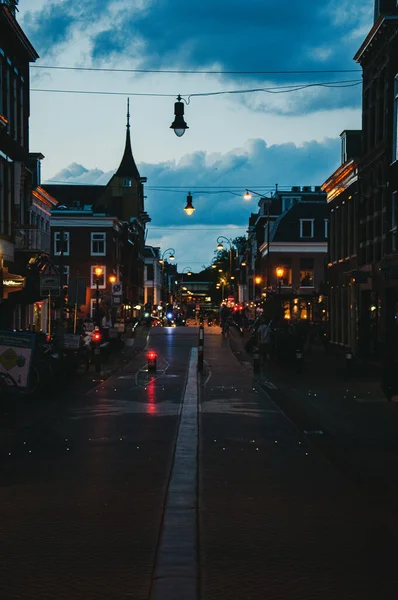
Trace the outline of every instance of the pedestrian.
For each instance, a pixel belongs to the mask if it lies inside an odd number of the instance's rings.
[[[260,354],[262,366],[264,366],[266,362],[271,363],[272,339],[272,321],[267,322],[265,318],[262,316],[258,330],[258,337]]]
[[[230,315],[230,312],[228,308],[225,304],[223,304],[220,311],[221,329],[221,333],[223,334],[227,332],[228,328],[227,322]]]

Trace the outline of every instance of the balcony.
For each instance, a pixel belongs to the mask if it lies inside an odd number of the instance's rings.
[[[51,246],[50,233],[44,230],[30,226],[25,226],[21,227],[17,227],[15,231],[15,251],[38,252],[50,253]]]

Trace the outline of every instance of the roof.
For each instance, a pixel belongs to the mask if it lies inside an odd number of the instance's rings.
[[[57,200],[60,205],[72,206],[73,202],[79,203],[82,206],[96,204],[102,196],[107,186],[91,185],[84,185],[72,184],[68,185],[56,184],[42,184],[42,188]]]
[[[137,181],[140,180],[140,175],[137,167],[135,163],[133,155],[131,146],[130,129],[130,121],[129,102],[128,98],[127,109],[127,114],[126,137],[125,148],[122,160],[117,171],[116,170],[116,175],[120,177],[134,177]]]
[[[15,37],[20,43],[21,48],[24,50],[30,62],[35,62],[39,56],[35,49],[29,40],[16,20],[12,12],[8,6],[4,4],[0,4],[0,17],[3,17]]]
[[[287,212],[282,214],[276,221],[276,227],[273,228],[271,242],[299,242],[303,243],[307,241],[316,242],[325,242],[325,228],[324,221],[328,216],[328,205],[325,198],[325,202],[308,202],[302,201],[292,206]],[[314,237],[309,240],[304,239],[300,237],[300,227],[299,225],[300,219],[314,219]]]
[[[368,49],[377,36],[381,31],[384,25],[393,24],[398,27],[398,15],[388,15],[386,16],[382,15],[375,23],[362,44],[357,52],[354,57],[354,60],[359,63],[367,49]]]

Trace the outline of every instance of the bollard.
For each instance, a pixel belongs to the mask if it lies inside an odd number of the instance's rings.
[[[156,371],[157,369],[157,356],[156,352],[152,351],[149,351],[147,355],[147,367],[148,371]]]
[[[259,373],[260,371],[260,354],[258,346],[255,346],[253,350],[253,372],[255,373]]]
[[[204,326],[200,325],[199,329],[198,340],[198,363],[197,367],[198,371],[202,371],[203,369],[204,355]]]

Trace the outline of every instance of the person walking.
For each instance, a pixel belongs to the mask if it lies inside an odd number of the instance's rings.
[[[262,317],[258,330],[258,339],[262,368],[267,361],[270,365],[271,360],[272,344],[272,320],[267,323],[266,318]]]

